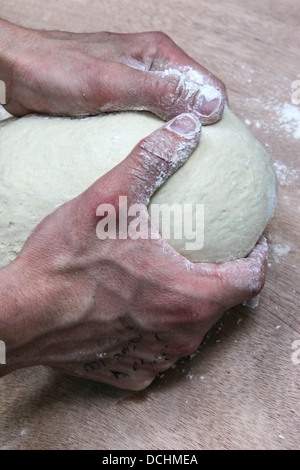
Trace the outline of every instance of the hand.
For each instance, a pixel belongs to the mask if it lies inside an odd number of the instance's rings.
[[[95,235],[99,219],[95,214],[100,204],[109,203],[118,208],[119,195],[128,196],[128,205],[138,203],[147,206],[150,197],[162,182],[161,175],[166,179],[185,161],[196,146],[200,136],[200,122],[195,114],[183,114],[164,126],[139,143],[124,161],[101,178],[80,196],[65,204],[41,222],[29,238],[17,259],[3,270],[14,281],[8,294],[15,289],[14,303],[20,302],[17,315],[9,317],[14,329],[13,334],[6,334],[8,370],[40,364],[58,369],[68,374],[86,377],[122,388],[137,390],[145,388],[159,372],[165,371],[181,356],[187,355],[196,350],[205,334],[228,308],[256,295],[263,287],[267,250],[266,242],[262,240],[247,258],[219,265],[191,263],[176,252],[162,239],[111,239],[101,240]],[[151,226],[146,209],[143,214],[150,230]]]
[[[7,80],[7,103],[6,110],[13,115],[20,116],[33,112],[57,115],[81,115],[123,110],[149,110],[163,119],[168,120],[182,113],[191,111],[199,113],[202,123],[213,123],[221,117],[227,96],[223,83],[187,55],[165,34],[157,32],[130,34],[95,33],[83,34],[53,31],[48,32],[31,30],[10,25],[13,29],[9,44],[10,52],[9,61],[12,65]]]

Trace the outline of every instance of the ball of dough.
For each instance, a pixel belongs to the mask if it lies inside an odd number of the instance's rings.
[[[59,206],[82,192],[98,178],[120,162],[140,140],[161,126],[163,122],[151,114],[142,112],[123,112],[78,119],[37,116],[33,115],[18,119],[10,119],[0,124],[0,267],[12,261],[17,255],[34,227],[48,214],[52,212]],[[276,203],[276,176],[268,154],[243,124],[229,109],[225,109],[222,119],[215,124],[203,127],[200,143],[187,162],[158,189],[151,199],[151,203],[162,204],[204,204],[204,243],[201,250],[186,250],[186,240],[173,237],[168,241],[175,249],[191,261],[222,262],[246,256],[254,246],[273,214]]]

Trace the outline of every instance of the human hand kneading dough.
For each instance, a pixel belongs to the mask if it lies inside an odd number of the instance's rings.
[[[7,346],[7,365],[0,365],[0,376],[18,369],[38,365],[46,365],[70,374],[88,378],[126,389],[139,390],[149,385],[158,373],[166,370],[179,358],[195,351],[206,333],[228,308],[255,296],[263,288],[267,253],[267,243],[263,238],[247,258],[218,265],[190,262],[175,251],[162,239],[99,239],[95,231],[98,223],[97,208],[102,204],[112,204],[118,210],[119,195],[127,196],[128,205],[139,203],[145,206],[156,189],[185,162],[199,142],[202,122],[211,122],[219,118],[223,108],[225,93],[220,83],[195,64],[165,36],[154,33],[124,36],[112,35],[76,35],[65,33],[25,33],[39,39],[32,43],[28,60],[17,63],[6,76],[10,76],[7,111],[19,115],[34,111],[56,114],[94,113],[104,110],[146,108],[165,118],[174,118],[138,144],[123,162],[102,177],[82,194],[59,208],[43,220],[33,232],[16,260],[0,270],[0,337]],[[148,70],[163,70],[167,62],[169,67],[190,65],[201,72],[207,83],[215,83],[222,92],[222,100],[209,103],[201,98],[201,88],[187,105],[184,85],[157,74],[152,87]],[[143,215],[151,231],[151,223],[146,209]],[[42,50],[50,41],[49,58]],[[102,71],[100,80],[97,60]],[[174,84],[177,96],[170,90]]]
[[[152,194],[162,182],[161,174],[167,178],[185,161],[198,143],[201,127],[196,115],[182,114],[140,142],[123,162],[101,178],[80,196],[65,204],[42,221],[30,237],[16,260],[0,271],[1,278],[14,280],[8,285],[6,294],[15,311],[13,317],[7,313],[7,343],[9,347],[9,363],[6,370],[40,364],[50,366],[68,373],[98,380],[123,388],[137,390],[148,386],[157,374],[169,368],[180,357],[193,352],[199,345],[204,335],[226,309],[256,295],[263,285],[267,246],[263,240],[248,258],[219,265],[193,264],[174,251],[163,239],[113,239],[99,240],[96,235],[96,227],[99,219],[96,215],[97,208],[102,203],[118,205],[119,195],[127,195],[129,205],[137,203],[147,205]],[[144,214],[150,227],[147,210]],[[14,336],[9,332],[13,324]]]
[[[157,32],[131,34],[95,33],[83,34],[53,31],[39,31],[22,28],[0,20],[3,39],[8,41],[8,51],[3,61],[11,66],[6,74],[7,92],[7,104],[6,109],[9,113],[19,116],[34,112],[56,115],[76,115],[97,114],[104,111],[136,110],[147,110],[166,120],[170,119],[183,112],[195,111],[200,113],[202,123],[210,123],[219,119],[222,114],[226,92],[223,83],[187,55],[165,34]],[[10,37],[13,32],[19,40]]]

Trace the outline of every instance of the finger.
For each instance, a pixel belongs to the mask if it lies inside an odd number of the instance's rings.
[[[172,117],[172,112],[179,114],[183,108],[187,111],[193,110],[199,113],[203,124],[209,124],[218,120],[222,115],[224,109],[224,105],[228,103],[228,99],[225,86],[223,82],[190,57],[170,38],[166,35],[162,33],[155,33],[161,36],[158,42],[157,49],[151,63],[151,71],[157,72],[157,82],[156,86],[161,96],[167,96],[169,90],[175,90],[173,96],[175,99],[174,103],[170,103],[171,108],[165,108],[165,112],[168,112],[168,118]]]
[[[219,88],[209,83],[208,77],[189,67],[178,69],[173,66],[162,71],[151,71],[140,70],[133,67],[118,63],[101,63],[97,68],[97,73],[93,70],[93,75],[88,82],[88,88],[91,92],[92,106],[91,112],[105,112],[131,110],[149,110],[164,120],[169,120],[180,114],[194,112],[198,113],[202,123],[207,124],[217,121],[222,115],[224,108],[224,98]]]
[[[126,182],[128,198],[131,203],[138,203],[148,205],[151,196],[188,158],[196,147],[199,141],[201,132],[201,124],[195,114],[182,114],[151,134],[137,145],[119,167],[118,170],[126,174]]]
[[[181,113],[193,111],[199,113],[204,124],[214,122],[221,117],[224,107],[228,102],[225,85],[216,77],[190,57],[165,34],[160,32],[143,33],[122,35],[123,50],[120,52],[118,61],[128,65],[132,68],[147,72],[143,73],[132,73],[132,78],[137,77],[136,84],[133,90],[138,91],[138,98],[133,105],[142,109],[147,109],[167,120]],[[130,81],[129,75],[127,83],[130,88]],[[129,95],[133,93],[129,89]]]
[[[267,262],[268,246],[266,238],[262,236],[253,250],[246,258],[236,260],[220,264],[201,263],[192,265],[192,270],[202,277],[209,279],[211,288],[217,292],[220,300],[225,304],[226,308],[239,304],[246,300],[249,300],[256,296],[262,289],[264,285]]]
[[[145,107],[163,119],[169,119],[183,112],[197,112],[203,124],[209,124],[218,121],[223,114],[224,106],[224,101],[220,92],[217,88],[203,80],[201,76],[191,69],[187,68],[180,69],[176,68],[169,68],[163,71],[149,72],[147,79],[147,95],[144,94],[145,103]],[[195,75],[191,79],[193,71]]]
[[[161,38],[158,42],[157,50],[156,51],[151,64],[151,70],[159,70],[174,69],[178,70],[184,74],[188,80],[190,80],[201,85],[211,85],[219,91],[225,104],[228,104],[228,99],[225,85],[222,81],[193,59],[180,48],[170,37],[163,33],[157,33],[161,34]]]
[[[118,208],[121,196],[126,196],[126,203],[131,205],[136,204],[143,205],[147,214],[146,208],[152,195],[188,158],[199,142],[201,131],[201,123],[196,114],[181,114],[139,142],[127,157],[122,162],[96,181],[80,196],[81,218],[88,217],[94,219],[97,208],[104,201]]]

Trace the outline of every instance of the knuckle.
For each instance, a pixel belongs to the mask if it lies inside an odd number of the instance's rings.
[[[253,260],[242,259],[226,263],[219,269],[218,276],[219,280],[222,281],[224,293],[227,292],[223,297],[232,305],[237,304],[244,300],[249,300],[258,295],[264,286],[265,278],[265,264],[261,262],[254,262]]]
[[[165,163],[169,161],[171,155],[167,145],[166,140],[161,132],[159,138],[153,136],[140,142],[139,149],[139,154],[146,160],[153,159],[161,161]]]
[[[172,39],[165,33],[161,31],[149,31],[142,33],[136,33],[140,35],[140,40],[144,43],[149,55],[154,58],[160,57],[160,51],[164,51],[169,45],[173,43]]]
[[[185,102],[186,94],[184,91],[184,86],[180,72],[169,73],[168,75],[161,71],[157,71],[148,78],[149,84],[148,89],[151,96],[151,102],[149,105],[150,110],[159,116],[164,120],[168,120],[176,116],[181,112],[186,111],[186,106],[183,110],[181,104]]]
[[[251,279],[248,285],[249,287],[249,294],[250,298],[252,298],[256,296],[260,293],[264,286],[265,280],[265,274],[264,269],[261,268],[260,270],[254,270],[253,274],[251,275]]]
[[[248,268],[244,275],[244,290],[246,294],[246,299],[249,300],[255,297],[260,293],[264,286],[265,280],[265,271],[263,266],[259,266],[255,265],[257,266],[252,266]]]
[[[164,43],[168,43],[173,42],[169,36],[164,32],[159,30],[151,32],[150,33],[155,41],[156,42],[159,44]]]

